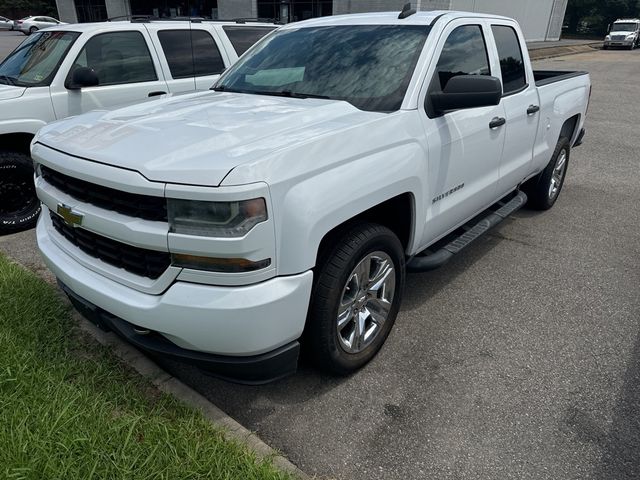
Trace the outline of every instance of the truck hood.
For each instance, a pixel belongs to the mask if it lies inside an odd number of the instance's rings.
[[[201,92],[132,106],[108,112],[97,111],[53,123],[43,128],[36,139],[40,143],[72,155],[136,171],[153,181],[210,186],[218,186],[231,170],[242,163],[265,159],[285,149],[384,114],[360,111],[347,102],[317,99],[301,99],[218,92]]]
[[[0,84],[0,100],[7,100],[16,98],[21,97],[24,93],[27,87],[22,87],[14,86],[10,85]]]

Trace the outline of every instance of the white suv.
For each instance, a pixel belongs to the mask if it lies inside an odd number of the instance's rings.
[[[0,235],[34,226],[40,209],[33,186],[33,170],[29,152],[29,144],[35,133],[48,122],[97,109],[109,109],[119,105],[131,104],[166,94],[209,89],[223,71],[234,63],[243,52],[277,26],[266,23],[198,21],[150,21],[146,20],[64,25],[36,32],[15,49],[0,65],[0,190]]]

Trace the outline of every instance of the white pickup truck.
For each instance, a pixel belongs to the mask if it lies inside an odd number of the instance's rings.
[[[267,382],[295,371],[301,345],[319,367],[341,375],[352,372],[373,358],[387,338],[400,307],[406,271],[424,271],[436,268],[527,201],[533,208],[548,209],[556,202],[566,175],[571,148],[581,142],[590,93],[590,77],[582,72],[533,72],[518,23],[508,18],[452,11],[423,13],[399,12],[329,17],[291,24],[264,38],[220,78],[213,90],[107,112],[94,112],[49,125],[41,130],[31,145],[37,167],[36,188],[43,207],[36,233],[42,256],[78,309],[102,327],[112,329],[145,351],[194,363],[221,377],[249,383]]]
[[[40,209],[33,186],[33,170],[29,152],[29,144],[37,130],[49,122],[93,110],[135,103],[164,94],[206,90],[212,86],[224,69],[236,62],[239,56],[253,44],[276,27],[272,24],[240,20],[236,21],[170,20],[156,21],[143,17],[136,20],[72,25],[62,24],[33,34],[13,51],[0,65],[0,234],[13,232],[34,226]]]

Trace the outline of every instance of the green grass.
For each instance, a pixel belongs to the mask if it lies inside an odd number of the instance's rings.
[[[270,464],[258,462],[243,446],[224,440],[221,433],[198,413],[169,396],[158,392],[148,381],[125,366],[105,348],[82,335],[54,288],[0,255],[0,478],[13,479],[196,479],[290,479]]]

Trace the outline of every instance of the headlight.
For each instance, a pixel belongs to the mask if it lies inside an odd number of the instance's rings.
[[[268,219],[265,198],[258,198],[249,200],[230,202],[217,202],[195,201],[176,199],[168,199],[168,216],[170,232],[181,234],[210,237],[242,237],[258,224]]]
[[[610,35],[606,35],[605,38],[605,40],[610,40],[611,38],[611,36]]]
[[[628,34],[627,37],[627,39],[633,39],[635,36],[635,34]]]

